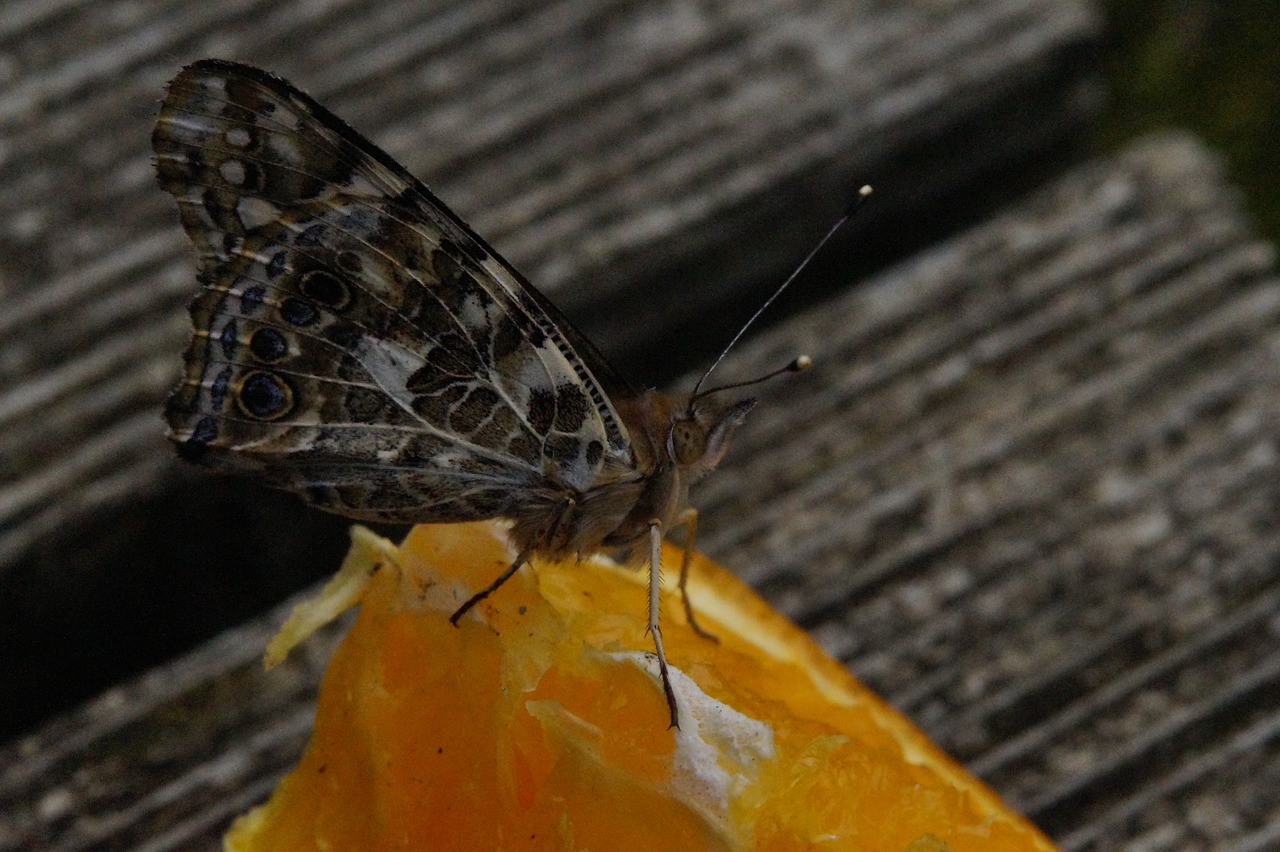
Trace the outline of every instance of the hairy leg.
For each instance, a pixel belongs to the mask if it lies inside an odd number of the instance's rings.
[[[650,523],[649,599],[647,632],[652,634],[663,688],[670,714],[670,727],[679,728],[678,707],[674,690],[671,684],[659,621],[660,557],[660,549],[662,537],[662,525],[660,520],[654,519]]]
[[[705,629],[698,622],[687,591],[687,582],[692,555],[695,545],[698,513],[696,509],[686,508],[676,520],[676,524],[685,524],[687,531],[684,546],[678,585],[687,619],[690,626],[696,634],[705,639],[718,643],[719,639],[716,635]]]
[[[529,552],[527,549],[520,552],[508,568],[491,583],[464,602],[450,617],[451,623],[456,627],[460,619],[477,604],[494,592],[513,576],[516,572],[527,560]]]

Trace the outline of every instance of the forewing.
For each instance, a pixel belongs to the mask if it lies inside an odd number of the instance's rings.
[[[622,386],[595,351],[515,271],[393,160],[293,86],[264,72],[229,62],[207,60],[187,67],[170,85],[152,137],[160,183],[177,200],[184,227],[199,251],[200,292],[190,306],[194,328],[183,381],[170,398],[166,417],[185,454],[225,467],[254,469],[275,485],[298,491],[320,506],[358,517],[419,522],[459,520],[503,514],[529,495],[592,487],[606,470],[625,471],[633,464],[628,437],[608,396]]]

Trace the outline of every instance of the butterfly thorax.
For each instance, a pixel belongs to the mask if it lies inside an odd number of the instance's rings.
[[[668,527],[686,509],[689,486],[713,469],[727,449],[729,438],[756,401],[748,400],[732,404],[704,400],[691,409],[688,395],[648,391],[617,403],[618,414],[627,428],[633,455],[633,468],[604,475],[596,485],[578,493],[566,491],[556,499],[542,498],[537,506],[526,506],[513,514],[512,537],[518,547],[557,558],[595,552],[604,549],[626,549],[645,538],[655,520]]]

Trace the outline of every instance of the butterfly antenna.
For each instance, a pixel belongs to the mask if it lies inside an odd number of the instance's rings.
[[[690,408],[699,397],[723,390],[756,384],[787,372],[796,372],[807,368],[811,362],[807,356],[800,356],[785,367],[758,379],[718,387],[705,392],[700,392],[702,385],[744,334],[806,267],[829,240],[862,208],[872,192],[870,185],[863,185],[859,191],[856,198],[802,261],[742,326],[696,383],[690,398]]]
[[[800,372],[812,366],[812,359],[807,355],[800,355],[786,365],[767,374],[754,379],[723,385],[717,386],[699,393],[697,397],[706,397],[723,391],[752,386],[768,381],[782,374]]]

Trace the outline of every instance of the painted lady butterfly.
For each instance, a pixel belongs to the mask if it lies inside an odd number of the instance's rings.
[[[658,544],[666,527],[688,523],[690,548],[697,516],[686,504],[688,487],[715,467],[754,401],[722,402],[716,390],[678,395],[632,390],[554,306],[404,168],[312,99],[278,77],[229,61],[205,60],[186,67],[169,85],[152,137],[161,186],[177,200],[183,226],[199,252],[200,291],[189,307],[195,332],[185,356],[185,376],[168,401],[167,418],[181,456],[230,471],[250,473],[321,508],[354,518],[382,522],[441,523],[505,517],[518,555],[504,573],[452,615],[455,622],[535,555],[556,558],[638,545],[650,566],[649,622],[673,727],[679,719],[658,624]]]

